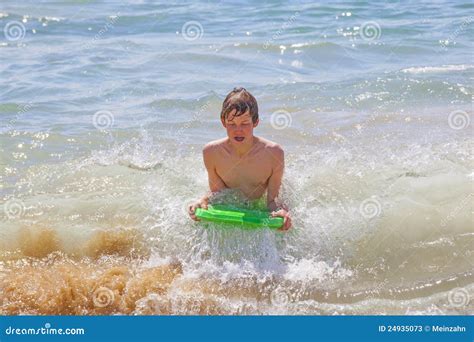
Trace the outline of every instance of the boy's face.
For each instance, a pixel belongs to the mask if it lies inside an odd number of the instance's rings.
[[[258,124],[258,120],[253,124],[252,119],[248,111],[243,114],[239,116],[234,116],[236,110],[230,112],[224,122],[222,121],[223,126],[226,128],[229,139],[234,143],[244,143],[250,141],[253,136],[253,130]]]

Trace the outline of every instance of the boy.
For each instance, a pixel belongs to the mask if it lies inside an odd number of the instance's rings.
[[[267,206],[273,217],[278,216],[284,218],[284,223],[280,230],[288,230],[291,226],[291,219],[287,209],[282,203],[277,203],[284,169],[284,151],[278,144],[253,135],[253,129],[259,124],[258,111],[258,106],[255,98],[245,88],[235,88],[226,97],[223,104],[221,114],[221,121],[227,132],[227,137],[207,143],[203,150],[203,158],[208,174],[210,192],[187,209],[192,220],[199,220],[195,215],[195,209],[199,207],[206,208],[211,194],[227,188],[238,189],[250,200],[259,199],[267,191]]]

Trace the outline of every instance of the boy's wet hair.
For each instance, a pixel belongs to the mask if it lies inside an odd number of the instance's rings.
[[[221,114],[221,120],[225,121],[227,119],[232,120],[234,117],[242,115],[249,111],[253,123],[257,122],[258,118],[258,107],[257,102],[253,95],[244,88],[240,87],[241,88],[234,88],[226,97],[223,103]],[[236,111],[231,118],[228,118],[228,115],[234,110]]]

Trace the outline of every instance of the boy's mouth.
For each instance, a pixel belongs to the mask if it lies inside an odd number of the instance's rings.
[[[244,139],[244,137],[234,137],[235,140],[239,142],[242,142]]]

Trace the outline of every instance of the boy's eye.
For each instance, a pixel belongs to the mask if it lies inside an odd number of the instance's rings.
[[[248,122],[244,122],[246,123],[241,123],[240,126],[247,126],[251,124]],[[228,125],[232,127],[236,127],[238,125],[234,123],[228,123]]]

